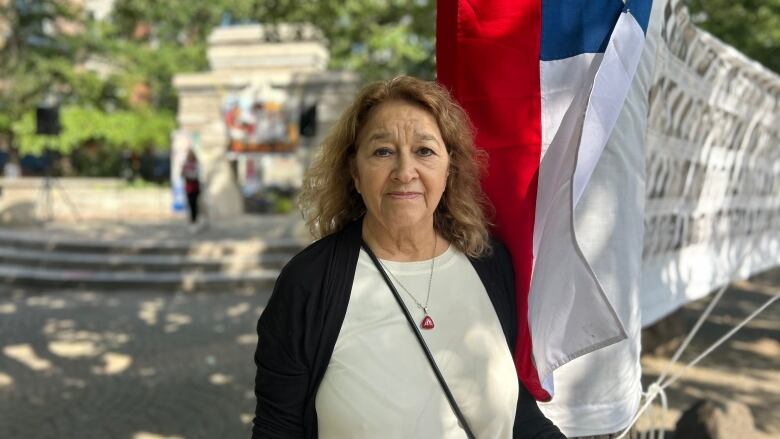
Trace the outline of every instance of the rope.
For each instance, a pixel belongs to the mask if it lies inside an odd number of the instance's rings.
[[[665,389],[685,374],[689,369],[697,364],[704,358],[721,345],[768,307],[780,298],[780,293],[775,294],[761,306],[709,347],[682,369],[666,380],[666,376],[671,367],[677,360],[703,322],[710,313],[728,285],[726,285],[719,291],[688,336],[666,368],[663,374],[653,383],[648,387],[648,391],[642,394],[646,401],[634,416],[629,425],[616,439],[624,439],[642,414],[647,410],[657,397],[661,397],[662,415],[665,415],[668,409],[668,404]],[[659,426],[660,439],[664,438],[664,431]]]
[[[726,341],[738,331],[769,306],[780,298],[780,293],[777,293],[739,324],[733,328],[707,349],[687,365],[680,371],[671,377],[663,386],[665,388],[679,379],[689,368],[694,366],[700,362],[701,360]]]
[[[660,382],[665,379],[671,368],[679,359],[681,355],[688,346],[700,328],[706,320],[728,288],[729,284],[728,283],[721,287],[718,291],[714,298],[711,300],[706,309],[701,315],[692,329],[683,342],[678,348],[674,355],[656,382]]]
[[[667,399],[665,388],[679,378],[679,375],[672,381],[665,380],[672,367],[679,359],[694,337],[722,297],[730,284],[728,281],[718,291],[699,318],[694,326],[688,334],[658,378],[649,386],[647,392],[643,392],[641,396],[645,398],[645,402],[640,408],[622,434],[615,439],[623,439],[641,416],[650,406],[654,401],[656,397],[660,397],[662,404],[662,412],[660,416],[665,416],[668,410]],[[750,244],[740,256],[739,262],[731,271],[730,279],[734,279],[738,270],[744,263],[750,253]],[[660,439],[664,438],[664,429],[660,426],[662,422],[656,422],[657,428],[649,430],[647,434],[659,432]],[[710,353],[720,343],[716,342],[716,344],[709,349]],[[740,325],[744,326],[752,317],[747,317],[749,318]],[[640,439],[645,439],[643,434]]]

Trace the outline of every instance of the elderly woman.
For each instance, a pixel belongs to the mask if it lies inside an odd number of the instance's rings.
[[[481,162],[466,114],[439,85],[407,77],[367,85],[335,126],[306,176],[300,202],[309,227],[319,239],[292,259],[282,270],[268,305],[258,322],[259,340],[255,356],[257,405],[252,438],[508,438],[512,437],[561,438],[559,430],[541,414],[535,402],[518,381],[511,354],[516,338],[514,279],[510,257],[503,245],[489,238],[479,177]]]

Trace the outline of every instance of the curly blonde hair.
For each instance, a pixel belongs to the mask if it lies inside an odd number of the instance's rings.
[[[472,257],[479,257],[489,251],[488,224],[485,213],[489,205],[480,185],[480,177],[485,168],[486,154],[475,147],[473,128],[464,110],[453,100],[448,91],[436,83],[405,76],[400,76],[390,80],[372,83],[364,87],[324,140],[319,151],[305,175],[298,203],[311,233],[317,239],[339,231],[347,224],[366,214],[366,207],[361,196],[356,189],[352,178],[357,137],[360,130],[367,122],[372,109],[387,101],[400,100],[419,105],[431,113],[438,125],[450,158],[449,176],[443,196],[434,214],[434,228],[463,253]]]

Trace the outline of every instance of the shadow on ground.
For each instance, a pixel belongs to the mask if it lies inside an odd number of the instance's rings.
[[[780,337],[780,300],[765,310],[730,339],[692,368],[678,381],[667,390],[670,408],[677,411],[683,411],[691,406],[696,399],[705,398],[721,401],[735,400],[747,405],[753,414],[757,428],[768,437],[780,437]],[[736,282],[730,286],[685,352],[676,366],[671,369],[672,374],[676,373],[730,330],[756,309],[775,295],[780,294],[780,269],[773,269],[755,276],[749,280]],[[666,368],[669,360],[684,336],[693,326],[714,296],[710,295],[704,299],[688,304],[666,319],[666,326],[685,329],[672,342],[660,343],[651,343],[642,358],[644,372],[643,385],[646,389]]]
[[[255,294],[200,294],[117,292],[55,291],[37,293],[6,291],[0,293],[0,333],[4,334],[0,347],[0,438],[46,438],[53,437],[84,438],[156,439],[248,437],[255,403],[253,389],[255,368],[252,359],[256,343],[255,324],[268,298],[267,292]]]

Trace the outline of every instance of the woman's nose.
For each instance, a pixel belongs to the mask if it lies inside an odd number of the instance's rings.
[[[394,175],[396,179],[404,183],[413,180],[417,174],[414,162],[411,157],[408,156],[408,154],[398,154],[395,166]]]

